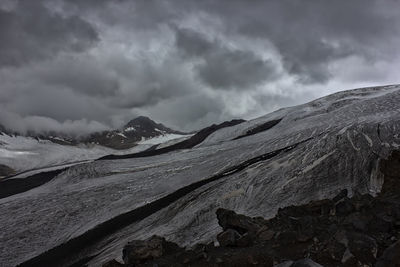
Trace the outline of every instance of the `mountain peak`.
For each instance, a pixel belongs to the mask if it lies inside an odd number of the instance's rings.
[[[130,121],[123,127],[123,131],[128,134],[131,132],[142,133],[142,136],[151,137],[159,135],[170,134],[181,134],[183,133],[169,128],[162,124],[154,121],[148,117],[144,116],[139,116]]]
[[[145,126],[153,126],[157,125],[157,123],[149,118],[150,117],[142,116],[138,116],[127,123],[123,128],[124,129],[129,128],[127,127],[131,127],[140,126],[138,127]]]

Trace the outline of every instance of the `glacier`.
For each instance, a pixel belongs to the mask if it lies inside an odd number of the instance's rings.
[[[102,156],[113,154],[120,155],[141,152],[155,145],[163,146],[189,138],[192,135],[172,134],[164,134],[156,137],[148,138],[143,138],[144,140],[137,143],[137,145],[127,149],[119,150],[95,144],[61,145],[47,140],[43,140],[31,137],[4,134],[0,132],[0,163],[13,168],[17,173],[16,178],[26,177],[36,173],[70,166],[94,160]]]
[[[85,236],[118,217],[148,206],[149,214],[138,219],[127,216],[128,220],[95,240],[84,243],[78,251],[57,257],[57,266],[67,266],[79,259],[87,258],[88,266],[97,266],[109,259],[121,259],[122,248],[129,240],[146,238],[156,234],[185,246],[191,246],[199,242],[211,242],[219,229],[214,213],[217,208],[227,208],[248,216],[272,217],[280,207],[333,197],[343,189],[353,192],[377,194],[382,186],[382,178],[378,169],[379,161],[389,156],[392,151],[400,148],[400,85],[372,87],[339,92],[302,105],[281,109],[256,119],[218,130],[192,149],[177,150],[166,154],[140,158],[92,161],[71,166],[44,185],[19,194],[0,199],[0,244],[0,266],[30,266],[30,259],[43,257],[46,251],[61,251],[62,245]],[[263,124],[278,119],[279,123],[267,130],[235,140],[234,139]]]

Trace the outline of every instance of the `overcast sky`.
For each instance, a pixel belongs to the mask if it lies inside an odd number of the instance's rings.
[[[0,124],[18,131],[34,130],[38,131],[57,130],[80,133],[118,127],[138,115],[144,115],[180,130],[191,130],[233,118],[254,118],[279,108],[302,103],[333,92],[358,87],[400,83],[400,0],[367,1],[363,0],[275,0],[266,1],[230,0],[162,0],[158,1],[90,0],[0,0]]]

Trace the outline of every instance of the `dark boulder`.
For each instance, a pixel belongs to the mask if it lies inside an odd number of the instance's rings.
[[[356,213],[352,213],[347,216],[344,221],[344,224],[350,225],[355,229],[359,231],[365,231],[367,230],[367,226],[370,219],[369,217],[365,215],[360,213],[361,212],[354,212]]]
[[[385,250],[382,255],[377,262],[376,267],[400,267],[400,241],[397,241]]]
[[[180,249],[179,246],[174,243],[166,241],[164,238],[157,236],[153,236],[146,240],[135,240],[128,243],[123,249],[123,260],[125,264],[135,264],[144,262],[148,260],[159,258],[166,254],[174,253]]]
[[[297,242],[298,236],[296,232],[294,231],[285,231],[278,234],[275,239],[279,244],[284,245],[295,243]]]
[[[123,264],[119,262],[114,259],[112,260],[111,260],[103,264],[102,267],[120,267],[124,266]]]
[[[400,189],[399,184],[400,186],[400,150],[396,150],[398,151],[393,151],[389,158],[385,160],[385,159],[381,161],[380,167],[380,171],[385,177],[380,196],[392,196],[399,197],[400,193]]]
[[[371,265],[376,262],[376,257],[378,249],[377,244],[375,239],[367,235],[354,232],[347,232],[346,235],[348,242],[348,246],[350,253],[356,257],[360,262],[364,264]]]
[[[294,262],[292,261],[286,261],[279,264],[273,266],[275,267],[290,267],[292,266]]]
[[[341,215],[346,215],[352,213],[355,209],[355,208],[352,202],[346,197],[338,202],[335,206],[336,214]]]
[[[230,229],[228,229],[217,235],[217,239],[221,247],[222,246],[224,247],[229,246],[236,246],[237,242],[241,237],[241,236],[236,230]]]
[[[257,218],[252,218],[242,215],[237,214],[233,211],[220,208],[216,212],[219,225],[225,230],[229,229],[233,229],[242,234],[247,233],[254,234],[258,232],[263,226],[261,222],[263,219],[258,220]]]
[[[340,193],[333,198],[332,201],[335,203],[339,202],[339,201],[348,196],[348,191],[347,189],[343,189]]]
[[[268,241],[274,238],[275,232],[272,230],[265,227],[259,230],[256,235],[257,239],[258,240],[262,242],[264,241]]]
[[[306,258],[306,259],[299,260],[293,263],[290,267],[323,267],[323,266],[317,263],[310,259]]]
[[[251,236],[250,234],[246,233],[245,232],[236,242],[236,246],[239,247],[247,247],[252,245],[255,241]]]
[[[273,266],[276,267],[323,267],[323,266],[319,264],[308,258],[304,259],[302,259],[295,262],[291,261],[286,261],[276,265]]]

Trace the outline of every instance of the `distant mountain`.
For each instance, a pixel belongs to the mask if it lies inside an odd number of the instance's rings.
[[[136,146],[138,142],[161,136],[176,135],[187,135],[187,133],[181,132],[167,127],[160,123],[157,123],[149,118],[144,116],[140,116],[130,121],[120,129],[98,132],[93,133],[87,136],[78,138],[74,138],[62,132],[49,132],[44,134],[42,133],[28,132],[23,136],[32,137],[41,140],[47,140],[60,145],[66,145],[91,144],[101,145],[107,147],[115,149],[127,149]],[[0,133],[19,136],[20,134],[9,130],[0,124]]]
[[[78,140],[64,133],[57,132],[53,131],[45,133],[37,133],[33,131],[28,131],[27,133],[23,134],[17,132],[7,128],[0,124],[0,135],[5,135],[18,137],[19,136],[29,137],[34,138],[38,140],[47,140],[52,142],[55,143],[63,145],[76,145],[80,142]]]
[[[84,139],[84,143],[90,143],[97,144],[116,149],[124,149],[129,148],[135,146],[139,142],[148,139],[160,136],[163,136],[171,134],[186,135],[185,133],[171,129],[167,127],[160,123],[157,123],[149,118],[144,116],[140,116],[128,122],[121,130],[106,131],[92,134],[88,137]]]
[[[130,121],[123,127],[123,131],[126,136],[139,137],[149,138],[167,134],[185,134],[185,133],[171,129],[167,127],[160,123],[155,122],[149,118],[144,116],[140,116]]]
[[[67,164],[75,164],[112,154],[117,155],[137,153],[146,150],[155,149],[159,146],[168,146],[184,140],[191,137],[191,134],[184,134],[178,131],[173,130],[148,118],[140,117],[131,121],[119,129],[94,133],[88,136],[78,137],[72,137],[65,133],[61,132],[49,132],[40,134],[33,132],[29,132],[22,134],[9,130],[5,127],[0,125],[0,177],[36,169],[58,166],[63,166]]]

